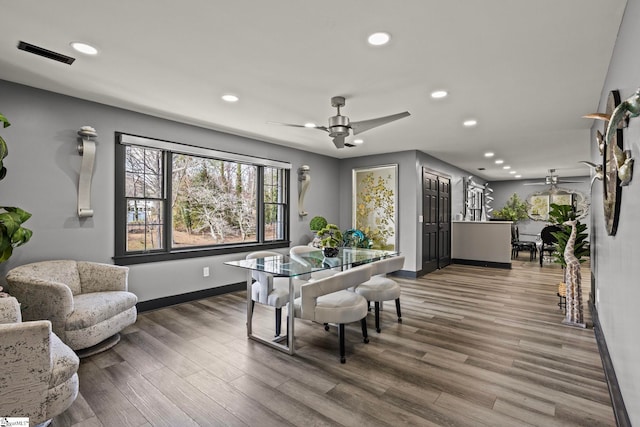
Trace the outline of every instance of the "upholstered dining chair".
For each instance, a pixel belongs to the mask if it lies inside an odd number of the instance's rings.
[[[252,271],[252,277],[254,281],[251,286],[252,310],[252,314],[256,302],[265,305],[275,307],[275,337],[281,335],[282,313],[282,307],[286,306],[289,299],[289,278],[285,277],[275,277],[268,273],[257,271]],[[246,259],[251,259],[273,257],[280,257],[283,255],[274,251],[258,251],[247,254]],[[293,278],[294,292],[295,297],[299,296],[300,292],[300,287],[305,281],[298,278]]]
[[[365,264],[316,280],[310,281],[300,287],[300,297],[295,299],[293,313],[295,317],[308,320],[326,325],[331,324],[338,324],[340,362],[345,364],[345,324],[360,321],[364,342],[369,343],[366,324],[367,306],[366,298],[345,289],[352,287],[369,279],[371,275],[371,265]]]
[[[22,322],[19,304],[15,297],[0,298],[0,417],[28,417],[31,426],[40,426],[47,425],[51,419],[68,409],[77,397],[79,384],[77,372],[79,365],[79,360],[76,354],[53,333],[51,322],[46,320]]]
[[[395,257],[384,258],[371,263],[372,271],[372,277],[368,280],[356,286],[354,292],[363,297],[367,300],[367,306],[369,307],[370,302],[374,301],[375,327],[377,332],[381,333],[380,322],[380,304],[385,301],[395,300],[398,322],[402,322],[400,301],[401,291],[400,285],[394,280],[386,275],[399,270],[404,266],[405,256],[393,256]]]
[[[24,306],[22,314],[25,320],[51,320],[53,332],[82,358],[107,349],[116,344],[120,340],[119,332],[136,321],[137,315],[137,296],[128,291],[128,267],[91,262],[70,260],[54,260],[32,263],[16,267],[9,271],[6,277],[9,293],[17,298]]]

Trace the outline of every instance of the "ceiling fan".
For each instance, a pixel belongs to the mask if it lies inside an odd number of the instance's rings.
[[[319,126],[311,124],[302,125],[273,122],[268,123],[286,126],[316,129],[328,132],[334,143],[337,148],[352,147],[355,144],[345,143],[345,137],[349,136],[351,130],[353,131],[353,135],[357,135],[368,130],[394,121],[410,115],[407,111],[387,116],[355,122],[350,122],[349,118],[340,114],[340,108],[345,106],[345,97],[339,96],[335,96],[331,98],[331,106],[337,108],[337,114],[328,118],[328,126]]]
[[[548,185],[555,186],[561,183],[579,183],[582,181],[577,181],[561,180],[556,173],[555,175],[556,169],[549,169],[549,175],[545,176],[545,181],[525,183],[522,185]]]

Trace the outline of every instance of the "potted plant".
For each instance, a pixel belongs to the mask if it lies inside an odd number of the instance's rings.
[[[560,205],[552,203],[550,206],[549,217],[552,222],[560,227],[561,231],[550,233],[557,239],[555,257],[554,261],[561,264],[563,268],[567,266],[564,257],[564,253],[566,245],[571,233],[571,227],[563,224],[567,221],[576,219],[576,215],[571,205]],[[577,233],[574,248],[574,254],[580,262],[585,262],[582,258],[590,255],[590,250],[586,240],[588,236],[586,232],[587,225],[582,223],[578,220],[576,224]]]
[[[518,222],[516,221],[524,220],[528,218],[527,207],[526,202],[520,199],[516,192],[508,200],[505,204],[503,208],[494,212],[493,215],[496,218],[503,219],[509,221]]]
[[[0,206],[0,263],[8,260],[11,256],[14,248],[22,245],[29,241],[32,235],[32,231],[26,228],[21,225],[30,218],[31,214],[17,207],[4,206]],[[8,154],[7,144],[0,135],[0,181],[6,176],[6,169],[3,163]],[[0,119],[3,129],[11,125],[5,116],[0,113]]]
[[[320,239],[316,233],[326,227],[328,222],[324,217],[320,216],[314,216],[310,221],[309,225],[310,229],[314,234],[314,238],[311,243],[311,246],[319,248],[321,245]]]
[[[325,257],[329,258],[337,256],[339,250],[338,248],[342,243],[343,237],[341,232],[337,225],[333,224],[328,224],[316,233],[318,238],[319,236],[322,250]]]

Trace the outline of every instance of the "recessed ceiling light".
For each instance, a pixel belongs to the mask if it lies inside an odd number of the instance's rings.
[[[477,120],[473,119],[468,119],[463,122],[463,125],[466,127],[472,127],[477,125]]]
[[[309,122],[304,124],[304,127],[309,128],[314,128],[318,126],[314,123]]]
[[[448,94],[448,92],[444,90],[438,90],[431,93],[431,97],[435,99],[438,99],[446,97]]]
[[[517,174],[519,175],[515,175],[514,178],[520,178],[523,176],[521,175]]]
[[[508,173],[512,174],[516,174],[517,172],[513,170],[512,170]]]
[[[484,152],[484,157],[485,157],[489,158],[494,156],[494,153],[492,152],[486,152],[485,154]]]
[[[227,102],[236,102],[240,99],[235,95],[231,94],[226,94],[222,96],[222,99]]]
[[[368,39],[368,43],[374,46],[379,46],[387,44],[390,40],[390,34],[385,32],[377,32],[370,35],[369,35]]]
[[[363,142],[363,139],[355,139],[354,138],[353,143],[358,145],[363,144],[364,140]]]
[[[512,166],[506,165],[502,167],[504,168],[503,169],[507,170],[512,168],[510,167]]]
[[[503,164],[504,162],[505,161],[501,159],[497,159],[496,161],[495,159],[495,164]]]
[[[96,55],[99,51],[94,47],[88,44],[80,42],[71,42],[70,44],[72,48],[81,53],[89,55]]]

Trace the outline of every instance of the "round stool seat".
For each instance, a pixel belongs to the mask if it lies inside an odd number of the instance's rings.
[[[363,297],[368,301],[383,301],[394,300],[400,297],[401,291],[400,285],[395,281],[384,276],[373,276],[370,280],[359,285],[355,288],[355,292]]]

